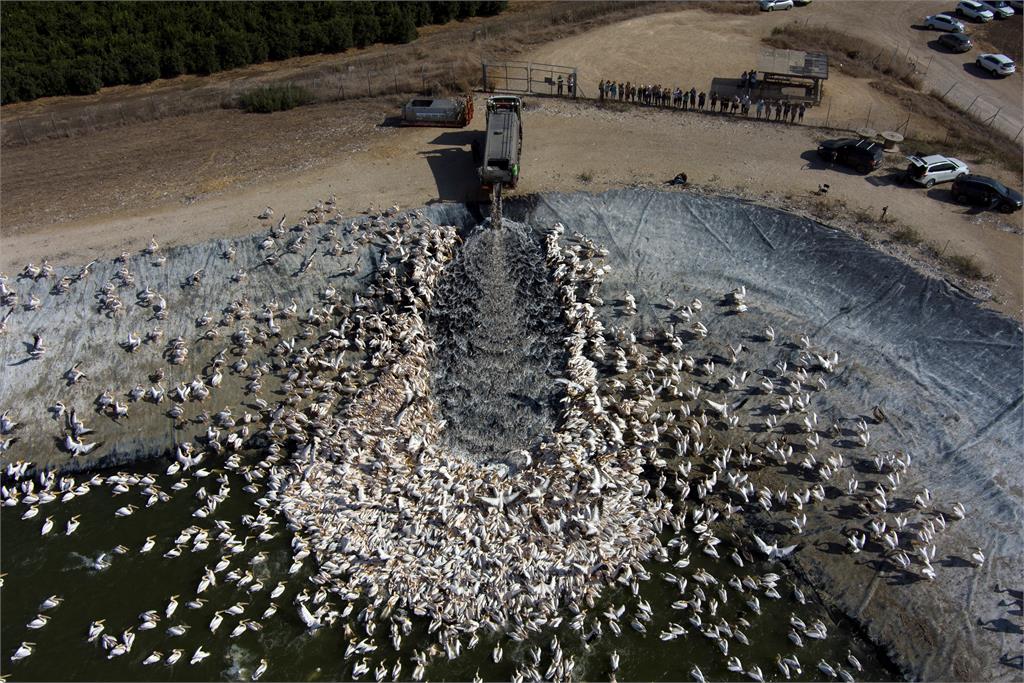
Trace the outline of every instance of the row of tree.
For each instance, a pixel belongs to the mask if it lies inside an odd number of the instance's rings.
[[[334,53],[379,42],[404,43],[416,38],[418,26],[499,13],[506,5],[505,0],[382,2],[24,2],[11,0],[0,3],[0,63],[0,86],[3,104],[56,95],[94,93],[102,86],[143,83],[184,74],[207,74],[255,63],[317,53]]]

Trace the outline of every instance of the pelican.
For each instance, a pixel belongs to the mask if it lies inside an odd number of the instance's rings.
[[[847,661],[856,671],[860,672],[864,669],[861,664],[857,658],[848,649],[847,656]]]
[[[129,505],[118,508],[115,512],[116,517],[126,517],[132,515],[134,511],[139,508],[130,503]]]
[[[47,517],[44,522],[41,529],[40,535],[45,535],[49,533],[53,528],[54,522],[52,517]]]
[[[980,547],[973,547],[971,554],[971,560],[973,564],[977,567],[981,567],[984,563],[986,558],[985,555]]]
[[[172,626],[167,629],[167,634],[171,636],[176,637],[184,635],[188,628],[191,628],[185,624],[180,624]]]
[[[102,633],[105,627],[104,623],[104,619],[93,621],[88,630],[88,641],[91,642],[95,641]]]
[[[192,665],[202,661],[210,655],[210,653],[203,650],[200,645],[193,654],[191,658],[190,663]]]
[[[144,665],[149,665],[160,661],[163,657],[162,653],[158,651],[154,651],[144,659],[142,663]]]
[[[155,545],[155,536],[148,536],[140,549],[140,553],[146,553],[152,550]]]
[[[268,665],[267,660],[261,658],[260,662],[258,666],[252,674],[251,679],[252,681],[256,681],[260,679],[267,669]]]
[[[214,615],[209,624],[209,630],[214,633],[221,624],[223,620],[223,611],[217,611]]]
[[[37,614],[37,616],[27,624],[27,628],[35,630],[40,629],[47,624],[50,618],[49,616],[41,614]]]
[[[66,524],[66,530],[65,534],[70,535],[76,531],[80,524],[79,519],[80,515],[75,515],[68,520]]]
[[[181,657],[183,655],[183,651],[180,649],[173,649],[166,659],[165,662],[166,665],[172,665],[176,663]]]
[[[55,594],[54,594],[44,600],[40,605],[39,610],[42,611],[52,609],[58,606],[63,602],[63,598]]]
[[[180,597],[177,595],[171,595],[165,610],[165,617],[169,619],[175,612],[178,606],[177,598]]]
[[[20,660],[30,656],[33,652],[33,647],[35,643],[23,641],[13,654],[10,659],[12,662]]]

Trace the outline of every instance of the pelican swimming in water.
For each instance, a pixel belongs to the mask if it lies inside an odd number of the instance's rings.
[[[39,610],[42,611],[52,609],[58,606],[63,602],[63,598],[55,594],[50,596],[43,601],[39,607]]]
[[[190,664],[193,665],[203,660],[208,657],[210,653],[203,650],[202,646],[199,646],[195,651],[192,656],[190,660]]]
[[[146,553],[152,550],[155,545],[155,536],[148,536],[140,549],[139,553]]]
[[[258,667],[254,671],[251,676],[251,681],[256,681],[260,679],[266,671],[268,666],[268,663],[266,659],[261,658]]]
[[[23,641],[10,658],[10,661],[14,662],[26,658],[32,654],[35,643]]]
[[[65,535],[70,535],[76,531],[80,524],[80,515],[74,515],[67,521]]]
[[[168,655],[165,661],[165,665],[173,665],[181,658],[183,654],[183,650],[179,649],[173,649]]]
[[[137,508],[134,504],[130,504],[119,508],[114,512],[117,517],[126,517],[132,515]]]
[[[35,630],[40,629],[47,624],[50,618],[49,616],[42,614],[36,614],[38,615],[27,624],[27,628]]]
[[[142,665],[148,665],[153,664],[159,662],[163,658],[163,654],[159,651],[155,650],[143,660]]]
[[[47,517],[42,526],[41,530],[40,535],[45,535],[49,533],[53,528],[54,522],[52,517]]]

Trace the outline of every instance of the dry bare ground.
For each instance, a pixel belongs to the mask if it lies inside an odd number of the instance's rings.
[[[397,112],[400,95],[330,102],[270,115],[253,115],[219,107],[193,114],[127,124],[28,144],[16,140],[10,130],[20,117],[82,105],[76,101],[37,103],[2,110],[5,146],[0,188],[3,200],[1,267],[9,271],[29,260],[76,262],[138,248],[154,236],[171,245],[257,230],[254,215],[267,204],[292,215],[334,192],[346,213],[396,202],[405,206],[475,197],[475,175],[469,148],[471,131],[396,128],[379,125]],[[935,254],[971,257],[992,280],[970,286],[1003,312],[1022,316],[1021,218],[969,211],[952,203],[945,188],[911,189],[894,185],[891,167],[868,178],[821,166],[812,153],[818,140],[831,133],[808,126],[789,127],[700,115],[530,98],[520,193],[660,183],[683,170],[703,188],[735,193],[839,222],[886,247],[926,262]],[[762,37],[775,25],[798,16],[796,12],[769,15],[689,10],[642,15],[645,6],[618,8],[625,20],[601,26],[620,14],[597,14],[585,19],[593,29],[530,48],[529,44],[573,31],[550,20],[557,6],[514,6],[501,30],[471,24],[433,31],[406,48],[416,54],[454,34],[449,50],[476,42],[536,60],[580,66],[585,90],[603,76],[706,87],[713,76],[732,76],[754,65]],[[860,79],[834,73],[828,84],[832,118],[857,117],[867,101],[881,126],[907,118],[899,101]],[[205,84],[154,84],[135,91],[103,92],[97,96],[105,107],[147,96],[145,91],[222,87],[226,93],[241,87],[222,73]],[[292,63],[251,68],[267,81],[305,69],[311,65]],[[985,160],[966,157],[976,171],[997,175],[1016,187],[1020,179]],[[374,48],[355,55],[312,59],[312,69],[337,60],[380,58]],[[512,39],[507,34],[509,25],[534,26],[534,32]],[[825,110],[808,113],[807,124],[824,123]],[[826,199],[811,195],[821,182],[832,186]],[[886,205],[891,223],[879,225],[875,219]],[[935,136],[940,130],[923,121],[913,125]],[[470,129],[482,130],[480,116]]]

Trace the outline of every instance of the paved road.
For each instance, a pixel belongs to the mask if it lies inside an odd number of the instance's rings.
[[[950,54],[934,43],[940,33],[921,29],[923,17],[937,12],[953,10],[955,0],[940,1],[930,0],[896,2],[821,0],[790,14],[796,17],[807,17],[810,22],[827,24],[873,41],[918,61],[925,72],[925,91],[936,90],[947,94],[947,100],[985,121],[994,116],[993,125],[1011,137],[1018,135],[1024,125],[1024,85],[1021,71],[1005,79],[992,78],[975,66],[973,62],[980,52],[977,48],[965,54]],[[1023,18],[1019,15],[1005,21],[1021,22]],[[968,34],[972,33],[973,24],[967,23]]]

